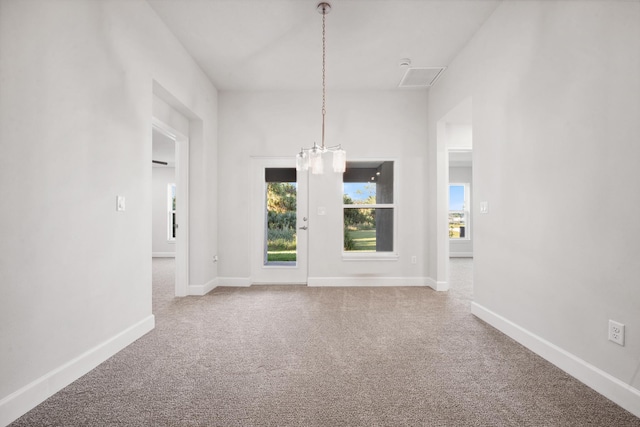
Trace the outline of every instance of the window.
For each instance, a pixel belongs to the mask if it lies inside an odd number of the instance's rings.
[[[390,253],[394,251],[394,221],[396,207],[394,197],[394,161],[364,161],[362,162],[347,162],[346,170],[343,176],[343,247],[344,253]]]
[[[176,187],[175,183],[169,183],[168,186],[168,195],[167,199],[168,213],[168,222],[167,220],[168,228],[168,241],[172,242],[175,241],[176,235]]]
[[[468,210],[469,202],[469,184],[449,184],[449,235],[450,239],[469,239],[469,214]]]

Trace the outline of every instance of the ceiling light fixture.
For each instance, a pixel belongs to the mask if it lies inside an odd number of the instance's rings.
[[[326,2],[322,2],[317,5],[317,10],[322,16],[322,137],[320,147],[316,143],[310,148],[302,148],[296,157],[296,169],[299,171],[307,171],[310,167],[312,174],[322,174],[324,170],[323,155],[329,152],[333,154],[333,170],[337,173],[344,173],[346,166],[346,152],[338,145],[329,147],[325,146],[325,126],[326,104],[326,37],[325,39],[326,28],[325,24],[326,16],[331,10],[331,5]]]

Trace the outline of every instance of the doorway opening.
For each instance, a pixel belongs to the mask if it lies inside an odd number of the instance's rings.
[[[175,258],[175,192],[176,188],[175,163],[175,139],[153,127],[152,134],[152,179],[153,183],[152,196],[152,213],[153,223],[152,246],[152,254],[154,258]]]
[[[163,308],[161,301],[171,300],[175,293],[175,233],[174,229],[175,187],[175,139],[169,135],[154,127],[152,131],[152,263],[152,305],[154,314],[160,312]]]
[[[154,118],[152,130],[152,255],[154,259],[165,258],[174,259],[174,290],[175,296],[187,296],[188,284],[188,138],[162,122]]]
[[[444,290],[449,288],[449,257],[471,257],[473,253],[472,204],[473,185],[472,172],[472,151],[473,147],[472,134],[472,99],[467,97],[440,119],[437,123],[437,141],[436,150],[438,154],[437,168],[436,201],[437,249],[436,253],[437,261],[437,285]]]

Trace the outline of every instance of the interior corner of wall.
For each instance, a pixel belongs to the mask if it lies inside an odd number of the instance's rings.
[[[434,279],[431,277],[427,277],[426,284],[428,286],[437,291],[448,291],[449,289],[449,283],[445,281],[438,281]]]

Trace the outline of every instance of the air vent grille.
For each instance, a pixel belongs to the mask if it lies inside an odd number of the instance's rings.
[[[445,69],[445,67],[409,67],[407,70],[398,87],[410,87],[414,88],[419,87],[429,87],[433,85],[441,74]]]

